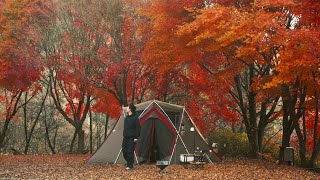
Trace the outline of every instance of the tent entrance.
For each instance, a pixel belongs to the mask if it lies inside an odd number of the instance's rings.
[[[147,119],[141,126],[141,131],[139,140],[137,146],[136,151],[138,155],[139,161],[141,163],[156,163],[156,161],[165,160],[169,160],[171,154],[173,149],[174,143],[174,135],[164,122],[160,118],[151,118]]]
[[[155,121],[153,121],[152,124],[152,134],[150,140],[151,138],[150,152],[149,150],[148,159],[148,163],[156,163],[156,161],[160,160],[160,156],[159,147],[157,140],[158,138],[156,137],[155,130],[156,132],[155,127],[156,129],[155,125]]]

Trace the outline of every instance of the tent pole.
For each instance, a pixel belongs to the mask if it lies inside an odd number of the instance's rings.
[[[137,164],[139,164],[136,153],[134,150],[134,154]]]
[[[189,152],[182,138],[178,132],[178,136],[180,137],[181,141],[182,142],[184,147],[188,154],[189,154]],[[183,118],[184,118],[185,108],[183,108],[181,122],[180,121],[179,131],[180,133],[180,130]]]
[[[154,102],[154,101],[150,103],[139,116],[138,119],[140,119],[140,118],[144,113]]]
[[[122,152],[122,146],[121,148],[114,163],[115,165],[119,157],[121,152]]]

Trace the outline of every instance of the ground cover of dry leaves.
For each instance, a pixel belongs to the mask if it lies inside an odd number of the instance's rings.
[[[90,157],[90,155],[0,155],[0,179],[247,179],[303,179],[320,179],[320,174],[302,168],[285,166],[262,160],[236,159],[229,159],[221,163],[209,164],[204,166],[204,168],[195,168],[191,166],[185,167],[181,165],[170,165],[161,173],[159,173],[159,169],[154,165],[138,165],[132,170],[126,171],[124,165],[97,165],[87,164],[86,162]]]

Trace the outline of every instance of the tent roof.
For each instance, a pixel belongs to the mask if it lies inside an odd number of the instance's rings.
[[[179,112],[183,111],[184,107],[184,106],[177,105],[164,102],[156,100],[149,100],[151,101],[147,101],[139,104],[134,105],[138,108],[135,110],[140,111],[142,111],[146,109],[149,106],[154,103],[154,104],[158,104],[162,109],[166,111]]]

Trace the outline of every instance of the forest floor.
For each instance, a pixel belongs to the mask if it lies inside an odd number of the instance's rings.
[[[170,165],[161,173],[159,173],[159,169],[154,165],[138,165],[132,170],[126,171],[124,165],[95,165],[85,163],[89,159],[90,155],[0,155],[0,179],[304,179],[320,179],[320,174],[296,167],[285,166],[262,160],[236,159],[227,159],[225,162],[212,164],[208,164],[201,168],[196,169],[189,165],[186,169],[183,165]]]

